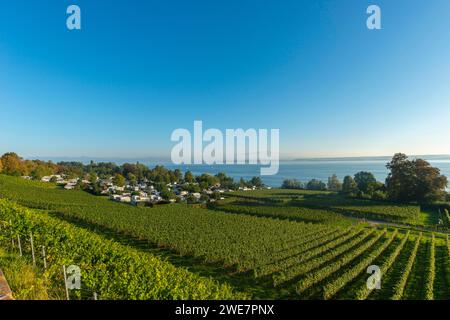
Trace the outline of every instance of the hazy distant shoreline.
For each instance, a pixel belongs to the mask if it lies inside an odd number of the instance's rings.
[[[57,162],[66,161],[72,161],[81,162],[88,165],[91,161],[98,162],[113,162],[120,165],[124,163],[134,163],[138,162],[150,165],[172,165],[170,158],[156,157],[96,157],[82,156],[78,157],[62,156],[32,156],[28,157],[24,157],[28,160],[40,160]],[[343,161],[383,161],[388,162],[393,156],[359,156],[357,157],[309,157],[290,159],[281,159],[280,162],[286,164],[298,162]],[[442,160],[442,161],[446,160],[450,161],[450,154],[446,155],[411,155],[410,158],[421,158],[430,161]]]

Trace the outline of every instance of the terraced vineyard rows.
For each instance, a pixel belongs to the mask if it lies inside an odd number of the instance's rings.
[[[313,233],[318,235],[325,234],[340,228],[335,226],[317,225],[286,221],[280,221],[240,215],[231,215],[184,205],[161,206],[152,209],[135,207],[114,203],[79,191],[69,192],[61,190],[48,190],[42,191],[31,186],[28,191],[22,185],[19,190],[9,193],[12,188],[8,188],[6,193],[0,185],[0,192],[26,205],[43,209],[52,209],[69,218],[77,218],[90,223],[99,225],[141,239],[148,240],[161,247],[165,247],[177,250],[182,255],[192,255],[203,258],[207,262],[222,262],[227,266],[234,266],[240,271],[247,271],[271,261],[282,259],[288,254],[292,254],[301,250],[300,246],[305,240],[304,235]],[[42,202],[47,204],[40,208]]]
[[[234,291],[227,285],[219,283],[211,279],[199,277],[183,269],[176,268],[172,265],[153,256],[125,247],[96,235],[44,214],[31,211],[13,204],[5,200],[0,200],[0,221],[2,225],[0,232],[0,240],[10,242],[11,237],[16,238],[18,234],[24,239],[32,232],[36,247],[45,246],[47,250],[46,254],[47,268],[44,274],[48,284],[63,284],[61,277],[61,268],[63,264],[67,265],[74,264],[81,268],[83,283],[83,290],[100,293],[102,299],[219,299],[246,298],[247,295]]]
[[[401,241],[397,244],[388,257],[384,260],[380,266],[381,275],[387,274],[398,257],[400,253],[404,247],[407,240],[410,234],[410,231],[408,231]],[[370,294],[374,289],[368,286],[366,280],[363,276],[358,289],[354,291],[355,293],[354,299],[363,300],[367,299]]]
[[[381,255],[388,247],[394,240],[397,234],[397,230],[395,230],[389,238],[381,245],[374,251],[365,256],[364,259],[354,266],[353,266],[346,271],[337,279],[329,283],[324,286],[324,298],[329,299],[333,297],[336,293],[348,283],[354,279],[365,270],[368,266],[372,265],[373,261]]]
[[[284,205],[289,204],[290,206],[299,208],[305,211],[305,219],[311,210],[318,210],[318,215],[317,219],[326,218],[327,213],[336,215],[385,221],[415,225],[422,225],[421,212],[420,207],[416,205],[407,205],[358,199],[351,199],[340,197],[328,192],[316,192],[305,190],[261,190],[250,193],[246,192],[233,192],[228,195],[242,202],[262,202],[267,204]],[[231,207],[233,211],[237,208]]]
[[[331,212],[329,210],[290,206],[277,205],[265,205],[256,201],[252,200],[244,202],[239,201],[235,203],[223,204],[211,206],[213,208],[225,212],[240,214],[244,214],[256,216],[286,219],[304,222],[333,224],[346,225],[350,225],[355,222],[342,215]]]
[[[40,187],[27,182],[0,177],[0,194],[32,207],[51,210],[55,216],[70,221],[81,221],[93,226],[99,226],[118,233],[122,236],[148,241],[150,245],[173,250],[183,257],[197,257],[206,262],[220,263],[224,268],[223,272],[239,274],[259,287],[257,298],[267,298],[265,292],[278,293],[278,297],[298,299],[380,299],[449,298],[447,289],[450,272],[448,266],[450,248],[446,239],[440,234],[423,233],[395,228],[382,229],[361,224],[350,224],[308,223],[257,216],[253,214],[236,214],[183,205],[170,205],[151,208],[139,208],[115,203],[78,191],[65,191]],[[368,289],[365,285],[369,275],[366,271],[370,265],[378,265],[381,270],[381,289]]]

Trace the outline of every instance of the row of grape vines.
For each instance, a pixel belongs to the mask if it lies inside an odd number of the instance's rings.
[[[138,208],[112,202],[81,192],[43,188],[19,181],[10,182],[0,179],[0,194],[31,207],[49,210],[66,219],[78,219],[90,225],[103,227],[125,236],[148,241],[153,245],[174,250],[182,256],[194,256],[208,262],[220,262],[226,267],[243,273],[249,270],[255,279],[265,279],[273,290],[293,292],[291,297],[329,299],[351,298],[356,299],[395,299],[424,298],[433,299],[447,295],[443,287],[448,286],[450,277],[448,265],[450,248],[441,234],[419,233],[395,228],[383,229],[358,224],[349,226],[281,220],[271,217],[258,217],[251,214],[235,214],[184,205],[171,205],[152,208]],[[367,268],[372,265],[379,266],[381,274],[381,289],[368,288],[366,282],[368,277]],[[436,281],[437,270],[444,270],[445,274]],[[442,264],[442,252],[448,252],[445,265]]]
[[[219,283],[212,279],[198,276],[182,268],[178,268],[158,258],[121,245],[42,213],[38,213],[11,203],[6,200],[0,200],[0,207],[1,241],[16,239],[18,235],[25,239],[27,235],[32,234],[34,238],[34,246],[37,248],[42,246],[46,247],[46,265],[45,275],[49,283],[61,284],[61,265],[77,265],[82,270],[82,285],[84,289],[99,293],[100,299],[240,299],[247,298],[246,294],[233,291],[229,285]]]

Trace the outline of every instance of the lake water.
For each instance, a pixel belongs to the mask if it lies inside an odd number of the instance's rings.
[[[372,172],[379,181],[384,182],[388,172],[385,166],[389,159],[375,159],[365,158],[363,159],[354,159],[350,160],[342,159],[319,160],[321,159],[309,160],[281,161],[278,174],[271,176],[261,176],[263,182],[269,186],[276,187],[280,187],[284,179],[296,179],[303,182],[306,182],[314,178],[326,182],[329,176],[336,174],[341,181],[347,175],[353,175],[360,171],[367,171]],[[236,179],[244,178],[248,179],[254,176],[260,176],[260,166],[250,165],[181,165],[165,164],[165,166],[171,169],[178,168],[184,172],[189,170],[196,175],[206,172],[213,174],[220,172],[224,172],[228,175]],[[444,156],[441,158],[433,157],[430,159],[424,158],[430,162],[432,166],[439,168],[443,174],[450,178],[450,157]]]

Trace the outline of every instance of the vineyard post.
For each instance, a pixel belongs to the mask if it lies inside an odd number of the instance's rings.
[[[70,300],[69,292],[67,283],[67,279],[66,268],[64,264],[63,266],[64,280],[66,295],[67,300]]]
[[[22,256],[22,249],[21,244],[20,235],[17,235],[18,243],[19,251],[19,255]]]
[[[34,245],[33,236],[31,232],[30,233],[30,241],[32,253],[33,265],[36,266],[36,262],[35,255]]]
[[[13,250],[15,248],[14,237],[12,237],[12,246]],[[11,219],[9,220],[10,224],[10,228],[12,229],[12,221]],[[13,234],[11,233],[13,233],[11,229],[10,231],[11,237]]]
[[[45,246],[42,246],[42,252],[43,260],[44,270],[48,269],[47,268],[46,257],[45,250]]]

